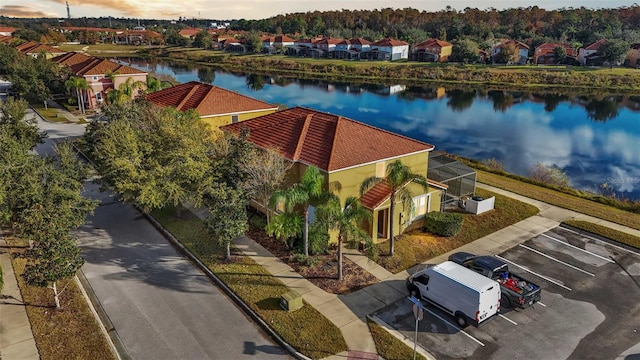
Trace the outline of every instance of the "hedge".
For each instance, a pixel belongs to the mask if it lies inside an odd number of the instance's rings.
[[[442,236],[453,236],[459,233],[462,227],[463,220],[463,216],[458,213],[436,212],[430,212],[425,217],[425,231]]]

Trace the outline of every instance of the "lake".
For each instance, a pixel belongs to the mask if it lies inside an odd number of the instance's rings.
[[[224,72],[210,68],[156,60],[136,59],[119,59],[124,63],[146,71],[170,75],[182,83],[195,80],[208,83],[275,104],[283,104],[288,107],[303,106],[340,115],[435,145],[435,149],[477,160],[495,159],[503,163],[505,170],[525,176],[536,162],[557,166],[568,174],[572,187],[597,192],[600,185],[606,182],[614,189],[617,195],[640,200],[640,96],[614,96],[604,95],[597,98],[575,95],[562,96],[520,92],[472,90],[455,90],[431,86],[424,87],[357,85],[316,80],[289,79],[250,74]]]

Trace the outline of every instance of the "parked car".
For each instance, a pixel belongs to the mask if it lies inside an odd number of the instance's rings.
[[[496,281],[489,279],[451,261],[448,261],[412,274],[407,280],[407,288],[410,294],[419,299],[423,299],[455,317],[457,324],[463,328],[470,324],[478,326],[487,322],[497,316],[500,310],[500,299],[501,293],[500,286]]]
[[[461,265],[498,282],[502,288],[501,304],[503,308],[513,307],[526,308],[531,306],[541,300],[541,288],[537,285],[526,279],[510,272],[507,263],[496,257],[490,256],[477,256],[473,254],[465,252],[458,252],[450,255],[449,260]]]

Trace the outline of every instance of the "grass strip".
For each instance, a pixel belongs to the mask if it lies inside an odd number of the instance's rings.
[[[410,267],[451,251],[455,249],[520,221],[537,214],[539,211],[536,207],[518,200],[501,195],[482,189],[476,189],[476,195],[486,198],[496,196],[495,210],[478,215],[467,213],[461,213],[464,218],[461,231],[457,235],[449,237],[438,236],[418,230],[410,231],[398,237],[395,242],[394,256],[383,255],[389,253],[389,241],[378,244],[379,256],[377,262],[391,272],[397,273]]]
[[[516,193],[525,196],[556,206],[567,209],[640,230],[640,214],[634,213],[620,209],[591,200],[582,198],[573,194],[569,194],[541,186],[528,183],[502,175],[476,169],[479,182]]]
[[[160,209],[150,213],[188,249],[227,285],[288,343],[301,353],[314,359],[322,358],[348,350],[340,329],[314,308],[306,303],[302,309],[292,312],[285,312],[280,306],[280,296],[289,291],[288,287],[249,257],[234,255],[232,261],[225,261],[221,256],[225,251],[208,233],[204,223],[188,211],[183,211],[177,217],[175,208]]]
[[[13,258],[13,265],[26,309],[33,333],[42,360],[75,359],[105,359],[114,360],[115,358],[96,320],[75,281],[71,281],[61,296],[61,308],[57,309],[54,302],[52,291],[47,288],[34,287],[26,285],[21,276],[24,271],[27,260],[23,258]],[[59,286],[64,286],[65,282],[60,282]]]
[[[601,236],[615,241],[632,247],[640,249],[640,237],[639,237],[604,226],[596,224],[591,222],[578,220],[568,220],[563,222],[563,224]]]
[[[374,340],[378,354],[387,360],[400,360],[413,359],[413,349],[411,348],[391,334],[381,326],[369,319],[367,323],[374,339]],[[421,354],[417,353],[415,358],[421,360],[427,360]]]

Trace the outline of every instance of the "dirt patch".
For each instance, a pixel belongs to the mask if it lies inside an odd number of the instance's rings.
[[[246,235],[260,244],[285,263],[290,266],[298,273],[318,287],[330,293],[337,294],[346,294],[360,289],[375,283],[378,281],[373,275],[343,256],[343,281],[337,280],[338,272],[337,248],[330,249],[328,254],[312,255],[304,263],[297,260],[292,250],[287,248],[284,243],[272,237],[268,236],[264,230],[251,225]]]

